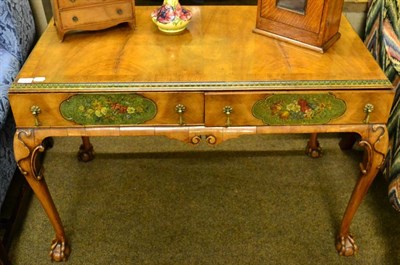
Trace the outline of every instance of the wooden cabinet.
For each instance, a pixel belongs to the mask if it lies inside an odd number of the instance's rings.
[[[343,4],[343,0],[328,0],[324,1],[318,0],[258,0],[257,20],[256,25],[255,32],[292,43],[307,48],[321,52],[326,50],[340,37],[339,28]]]
[[[98,30],[114,26],[121,23],[126,22],[133,28],[135,25],[135,4],[133,0],[54,0],[53,4],[54,20],[60,40],[63,40],[66,33],[71,31],[82,30]]]

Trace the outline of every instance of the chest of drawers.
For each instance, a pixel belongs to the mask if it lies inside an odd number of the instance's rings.
[[[63,40],[66,33],[71,31],[84,30],[98,30],[107,28],[125,22],[129,23],[130,27],[134,29],[135,23],[135,5],[134,0],[53,0],[53,6],[54,20],[60,40]]]

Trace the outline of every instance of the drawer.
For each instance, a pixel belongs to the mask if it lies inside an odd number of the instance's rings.
[[[60,9],[67,8],[71,8],[84,6],[91,5],[102,4],[106,4],[116,2],[119,0],[58,0],[58,5]],[[132,2],[132,0],[123,0],[126,2]],[[121,0],[118,1],[121,2]]]
[[[49,93],[41,94],[37,93],[29,94],[11,94],[10,99],[15,119],[18,127],[35,127],[36,117],[41,127],[53,127],[62,126],[66,127],[79,126],[130,126],[134,125],[149,126],[155,125],[166,126],[170,125],[177,126],[181,124],[188,125],[204,125],[204,98],[203,93],[174,93],[136,93],[100,94],[84,93],[80,94],[60,93]],[[32,112],[36,107],[36,113]],[[186,106],[180,108],[176,106]]]
[[[133,19],[133,7],[131,3],[127,2],[121,2],[98,6],[93,6],[85,8],[78,8],[71,10],[66,10],[60,11],[60,19],[64,29],[78,28],[81,26],[104,22],[117,21],[119,20],[124,21],[129,19]]]
[[[243,93],[239,92],[235,93],[222,93],[214,92],[206,93],[205,98],[205,126],[228,126],[265,125],[305,125],[340,124],[363,124],[367,114],[364,109],[367,104],[373,105],[373,109],[368,118],[369,123],[386,123],[388,118],[392,102],[393,93],[389,91],[362,91],[354,92],[342,91],[332,92],[304,93],[299,92],[293,93],[269,93],[265,92]]]

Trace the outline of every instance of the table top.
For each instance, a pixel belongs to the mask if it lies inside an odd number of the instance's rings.
[[[12,87],[9,93],[51,91],[118,91],[197,91],[244,90],[288,90],[305,89],[309,90],[354,89],[391,89],[391,85],[356,33],[352,29],[348,21],[343,16],[340,29],[341,38],[323,54],[257,34],[252,32],[256,22],[257,6],[188,6],[194,15],[186,31],[178,35],[167,35],[159,31],[151,20],[150,15],[155,6],[136,6],[136,27],[134,31],[126,24],[100,31],[68,33],[62,43],[58,40],[55,27],[51,23],[34,48]]]

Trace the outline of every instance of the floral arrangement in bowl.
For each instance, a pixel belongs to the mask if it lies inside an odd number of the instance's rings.
[[[151,16],[153,21],[158,27],[160,31],[167,33],[177,33],[181,32],[186,29],[187,24],[189,23],[192,16],[191,11],[181,6],[178,0],[164,0],[163,5],[152,12]]]

